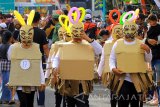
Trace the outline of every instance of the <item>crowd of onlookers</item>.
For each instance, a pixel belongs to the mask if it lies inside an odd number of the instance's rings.
[[[39,44],[40,44],[40,48],[42,55],[42,61],[45,62],[48,57],[50,48],[52,43],[54,43],[59,40],[58,35],[58,30],[61,26],[58,19],[59,15],[60,14],[49,15],[45,17],[40,17],[40,13],[36,12],[33,22],[34,32],[34,37],[33,41]],[[106,40],[111,39],[111,30],[112,30],[111,26],[112,24],[109,18],[109,13],[107,13],[107,14],[104,21],[103,21],[99,18],[97,18],[93,19],[92,12],[91,10],[87,9],[86,8],[86,13],[84,21],[84,29],[86,33],[90,38],[95,39],[103,46]],[[0,13],[0,43],[3,44],[8,44],[8,47],[9,46],[14,43],[20,41],[19,38],[19,31],[21,27],[20,23],[17,20],[14,16],[15,15],[8,14],[4,14]],[[160,21],[160,14],[154,14],[148,15],[148,16],[141,13],[140,13],[136,21],[137,24],[139,29],[138,30],[138,34],[137,38],[141,39],[142,40],[149,36],[151,39],[154,35],[152,34],[159,34],[160,37],[160,25],[158,24]],[[3,55],[3,54],[7,54],[1,51],[1,44],[0,47],[0,99],[1,103],[14,104],[15,99],[14,98],[15,93],[13,89],[12,91],[5,85],[8,83],[9,79],[10,65],[10,61],[4,63],[2,59],[7,59],[7,56]],[[158,94],[155,88],[151,89],[150,89],[146,95],[146,98],[150,98],[148,103],[151,105],[157,105],[158,103]],[[39,92],[38,105],[44,105],[45,97],[45,92]],[[64,9],[61,13],[67,15],[68,11]],[[147,41],[146,45],[147,44],[152,48],[150,41]],[[116,21],[117,16],[115,13],[113,17]],[[23,16],[25,20],[27,19],[27,15]],[[152,49],[156,52],[159,48]],[[43,65],[44,70],[45,69],[45,65]],[[151,99],[150,96],[154,96]],[[153,53],[153,54],[157,54],[158,53]],[[159,57],[157,57],[160,61]]]

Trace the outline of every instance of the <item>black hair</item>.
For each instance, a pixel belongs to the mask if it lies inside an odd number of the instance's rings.
[[[17,40],[18,42],[19,32],[20,31],[16,30],[13,32],[13,36],[14,40]]]
[[[52,18],[56,21],[59,21],[59,19],[57,18]]]
[[[7,44],[10,39],[13,35],[12,36],[12,32],[8,31],[4,31],[2,34],[2,42],[3,44]]]
[[[68,15],[68,10],[66,9],[62,9],[63,13],[66,15]]]
[[[87,21],[91,21],[91,19],[84,19]]]
[[[139,16],[139,17],[141,20],[145,20],[146,16],[144,14],[140,13]]]
[[[33,23],[35,23],[39,21],[41,17],[39,12],[35,12],[35,17],[34,15]]]
[[[101,36],[105,35],[109,35],[109,31],[107,30],[102,30],[101,32],[100,30],[99,36],[103,37]]]
[[[158,20],[156,15],[154,14],[150,14],[148,17],[148,21],[157,21]]]
[[[127,13],[129,11],[130,11],[134,10],[132,5],[127,5],[126,8]]]
[[[10,14],[6,14],[5,17],[6,18],[14,18],[14,16]]]

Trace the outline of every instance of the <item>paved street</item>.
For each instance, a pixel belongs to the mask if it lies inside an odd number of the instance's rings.
[[[108,90],[107,90],[103,88],[101,87],[103,86],[97,85],[94,86],[94,90],[93,94],[90,95],[90,107],[110,107],[109,96],[110,95]],[[54,101],[56,101],[52,98],[54,98],[54,91],[52,89],[48,88],[47,87],[46,94],[46,107],[54,107]],[[18,105],[11,105],[13,106],[5,105],[0,105],[0,107],[18,107]],[[146,105],[143,107],[151,107],[147,105]],[[35,107],[39,107],[36,105],[36,101],[35,103]]]

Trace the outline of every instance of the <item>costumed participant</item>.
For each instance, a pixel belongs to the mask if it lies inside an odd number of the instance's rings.
[[[58,35],[59,41],[58,41],[53,44],[52,44],[49,55],[47,66],[47,70],[45,74],[45,78],[48,78],[46,82],[48,86],[49,84],[51,87],[52,88],[53,88],[55,84],[56,78],[54,78],[54,82],[50,82],[53,81],[53,77],[51,76],[54,76],[50,74],[52,74],[52,60],[55,56],[58,50],[59,43],[62,43],[70,41],[72,39],[71,36],[70,32],[68,31],[66,27],[69,27],[67,26],[66,26],[63,24],[67,22],[68,23],[68,17],[66,16],[67,17],[65,20],[64,18],[62,23],[62,20],[61,22],[62,18],[60,17],[64,15],[61,15],[60,14],[59,21],[62,27],[60,27],[58,31]]]
[[[68,32],[67,31],[64,27],[61,27],[58,31],[59,40],[61,41],[58,41],[53,44],[52,43],[51,49],[49,55],[47,67],[48,68],[45,74],[45,78],[49,78],[46,80],[46,84],[50,86],[52,88],[54,87],[56,90],[55,94],[55,98],[56,102],[55,101],[56,107],[61,107],[62,97],[58,91],[58,83],[60,78],[58,78],[58,74],[52,71],[52,66],[51,68],[52,62],[52,60],[56,54],[58,50],[59,44],[62,43],[70,41],[71,39],[70,33]],[[63,107],[65,107],[65,102],[63,99]]]
[[[123,31],[124,39],[120,39],[115,42],[112,48],[109,60],[110,71],[111,71],[120,78],[118,80],[115,84],[115,80],[114,79],[112,85],[116,86],[115,87],[113,90],[114,92],[115,90],[118,96],[118,107],[128,107],[129,105],[133,107],[142,107],[144,103],[140,103],[140,96],[139,98],[140,93],[145,92],[149,89],[148,88],[151,84],[152,79],[150,79],[146,71],[147,70],[147,66],[146,62],[150,62],[152,58],[151,50],[150,49],[147,45],[142,43],[143,42],[135,38],[136,34],[137,36],[137,25],[133,22],[126,21],[123,26]]]
[[[116,25],[112,28],[112,34],[111,32],[112,40],[107,40],[105,43],[103,48],[101,57],[97,72],[98,72],[100,78],[101,76],[102,80],[102,83],[104,86],[109,88],[110,90],[109,86],[112,81],[111,81],[113,77],[116,78],[116,74],[115,76],[114,73],[111,72],[109,68],[109,58],[111,50],[113,45],[116,41],[117,40],[123,37],[122,26],[123,25],[118,25],[120,24]],[[111,107],[116,107],[117,100],[115,98],[114,100],[114,95],[116,98],[116,95],[111,92]]]
[[[83,24],[80,22],[78,22],[72,25],[71,29],[72,41],[65,43],[60,44],[58,51],[52,63],[54,64],[52,65],[54,72],[59,72],[59,78],[61,78],[61,82],[58,87],[61,94],[66,96],[66,100],[67,104],[68,107],[76,107],[74,106],[81,107],[89,107],[89,100],[88,102],[89,93],[91,93],[93,89],[91,80],[93,79],[94,75],[94,62],[95,64],[94,57],[94,53],[97,55],[101,54],[102,47],[94,40],[89,38],[85,33]]]
[[[17,87],[17,92],[20,102],[20,107],[33,107],[34,99],[34,95],[37,88],[41,91],[43,91],[45,87],[44,73],[43,73],[41,57],[41,53],[39,49],[39,45],[35,43],[33,43],[33,39],[34,31],[32,26],[31,26],[34,16],[35,12],[33,9],[30,13],[26,24],[19,12],[15,11],[14,10],[14,14],[22,26],[20,30],[20,38],[21,42],[15,43],[12,45],[10,47],[8,51],[8,59],[12,60],[11,61],[11,69],[9,81],[9,86],[12,87]]]

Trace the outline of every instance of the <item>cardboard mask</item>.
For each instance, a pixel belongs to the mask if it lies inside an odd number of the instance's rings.
[[[84,32],[84,27],[82,23],[80,22],[77,23],[72,25],[71,30],[72,39],[73,38],[80,38],[81,40],[81,33]]]
[[[30,46],[32,44],[33,40],[34,31],[32,26],[25,25],[21,27],[20,32],[20,37],[21,43],[27,45],[25,46]]]
[[[66,35],[67,32],[65,28],[64,27],[60,27],[58,31],[59,40],[63,40]]]
[[[123,33],[122,28],[124,26],[120,25],[115,25],[112,29],[112,34],[111,34],[113,39],[115,40],[119,39],[123,37]]]
[[[137,26],[135,22],[132,22],[126,21],[123,26],[123,33],[126,39],[134,40],[137,33]]]
[[[27,25],[19,12],[15,10],[14,13],[15,16],[19,22],[22,26],[20,30],[20,35],[21,43],[27,46],[30,46],[32,44],[33,40],[34,31],[32,25],[31,27],[32,23],[35,13],[35,12],[36,11],[32,10],[29,15],[27,21]]]
[[[67,32],[64,38],[66,42],[73,40],[72,39],[71,33]]]

